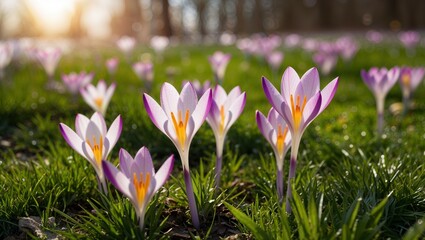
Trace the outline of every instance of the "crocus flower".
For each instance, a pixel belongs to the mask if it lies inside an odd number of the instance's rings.
[[[179,153],[182,162],[187,195],[193,223],[196,228],[199,228],[199,218],[190,175],[189,166],[189,151],[190,145],[195,134],[199,129],[205,120],[210,110],[212,99],[212,90],[210,89],[205,92],[199,100],[193,87],[189,82],[185,84],[180,94],[177,91],[170,83],[164,83],[161,88],[160,99],[161,97],[161,106],[151,97],[144,92],[143,99],[146,110],[150,118],[156,127],[166,135],[173,143],[176,147]]]
[[[85,87],[86,86],[91,82],[94,75],[94,73],[87,73],[83,71],[84,72],[77,73],[73,72],[69,74],[64,74],[62,75],[62,79],[66,87],[70,93],[75,95],[78,93],[80,89]]]
[[[150,44],[152,48],[156,53],[161,54],[168,46],[170,41],[168,37],[162,36],[153,36],[150,41]]]
[[[345,36],[340,38],[335,42],[335,46],[336,46],[341,57],[344,61],[350,61],[355,55],[358,51],[358,46],[356,42],[350,37],[349,36]]]
[[[366,39],[372,43],[377,44],[382,42],[383,38],[382,32],[381,34],[380,32],[373,30],[371,30],[366,33]]]
[[[111,75],[115,74],[119,61],[118,58],[111,58],[107,60],[105,64],[107,68],[109,74]]]
[[[284,43],[285,47],[290,48],[294,48],[298,46],[299,46],[302,41],[302,37],[300,35],[296,34],[290,34],[285,38]]]
[[[319,74],[316,68],[312,68],[305,73],[301,78],[299,76],[293,68],[289,67],[284,72],[281,83],[281,93],[263,76],[262,83],[265,94],[272,106],[283,118],[287,124],[292,137],[292,141],[290,163],[290,169],[288,179],[288,183],[286,205],[287,212],[291,212],[289,201],[292,197],[291,182],[295,175],[298,150],[301,138],[306,128],[329,104],[333,98],[338,85],[338,77],[333,80],[320,92],[320,83]]]
[[[336,55],[337,54],[320,51],[313,55],[313,60],[318,67],[321,73],[325,75],[328,75],[336,66],[338,60],[338,56]]]
[[[13,56],[13,47],[12,42],[0,42],[0,79],[2,78],[4,74],[4,70],[11,61]]]
[[[226,54],[220,51],[216,51],[215,53],[208,58],[214,74],[215,79],[217,84],[222,84],[222,83],[227,65],[231,58],[231,54]]]
[[[100,80],[97,85],[96,88],[93,84],[89,84],[84,88],[80,89],[80,92],[83,98],[88,105],[95,111],[99,112],[103,115],[105,115],[108,106],[116,87],[116,83],[112,83],[108,88],[107,86],[105,82],[106,81]]]
[[[420,35],[418,32],[414,31],[407,31],[399,34],[399,39],[403,45],[407,48],[412,48],[416,46],[420,41]]]
[[[152,62],[148,61],[140,61],[133,64],[133,70],[138,77],[144,82],[145,86],[147,92],[150,92],[152,84],[153,79],[154,77],[153,66]]]
[[[240,87],[235,87],[227,94],[221,85],[216,85],[213,91],[213,101],[208,115],[206,121],[211,127],[213,131],[215,137],[216,143],[216,156],[215,179],[216,189],[218,189],[220,184],[220,180],[222,164],[224,141],[227,133],[230,128],[239,117],[243,110],[245,105],[246,99],[246,92],[241,93]]]
[[[129,58],[131,53],[135,47],[136,43],[136,39],[132,37],[128,36],[122,36],[122,37],[118,39],[116,43],[118,47],[126,56],[128,58]],[[126,59],[128,60],[130,59]]]
[[[262,134],[270,144],[272,146],[275,156],[277,167],[277,177],[276,182],[279,200],[282,201],[283,199],[283,180],[284,176],[283,173],[284,159],[286,154],[290,147],[291,141],[291,136],[289,132],[289,129],[284,119],[280,116],[278,112],[272,108],[268,111],[268,115],[266,118],[260,111],[256,110],[256,119],[258,127]]]
[[[283,57],[284,57],[282,52],[271,52],[270,54],[266,55],[266,60],[269,65],[272,69],[273,71],[277,71],[281,66],[282,60],[283,62]]]
[[[169,177],[172,171],[174,163],[174,159],[173,155],[170,156],[156,173],[153,165],[151,155],[146,147],[142,147],[136,154],[134,160],[126,150],[121,149],[119,155],[121,171],[119,170],[111,163],[107,161],[102,161],[103,170],[106,177],[113,185],[131,201],[136,211],[140,228],[142,231],[144,227],[144,218],[147,207],[154,194],[162,187]]]
[[[400,71],[399,67],[395,67],[389,70],[385,68],[381,68],[373,67],[368,71],[362,70],[361,73],[363,80],[374,95],[376,100],[377,112],[377,119],[378,119],[377,123],[378,135],[381,136],[382,134],[384,122],[384,112],[385,100],[386,96],[389,91],[394,85],[399,77]]]
[[[34,54],[38,61],[40,62],[44,69],[48,77],[50,85],[51,84],[53,83],[53,78],[55,70],[60,59],[62,54],[60,49],[58,48],[53,47],[49,47],[47,48],[41,49],[37,49]]]
[[[414,91],[418,86],[421,82],[424,76],[425,72],[425,68],[421,67],[415,68],[408,67],[405,67],[401,68],[400,73],[399,82],[402,90],[404,107],[403,111],[404,113],[405,114],[409,108],[412,95]]]
[[[62,135],[68,144],[78,153],[90,162],[96,171],[99,185],[99,188],[106,193],[107,189],[102,166],[102,161],[107,159],[107,157],[116,143],[122,131],[122,121],[121,116],[118,116],[111,125],[107,131],[107,129],[105,121],[102,115],[97,112],[95,112],[90,119],[81,114],[76,115],[75,126],[76,131],[73,130],[66,125],[62,123],[59,124],[60,130]]]

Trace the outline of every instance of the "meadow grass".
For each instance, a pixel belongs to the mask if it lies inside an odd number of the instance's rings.
[[[80,97],[76,102],[67,94],[45,89],[46,77],[43,71],[37,64],[29,62],[14,62],[7,70],[7,76],[0,84],[0,238],[19,235],[18,221],[23,216],[41,216],[44,228],[70,239],[84,238],[95,239],[140,238],[159,239],[177,238],[216,239],[232,236],[241,239],[363,239],[392,238],[419,239],[425,230],[423,222],[425,215],[425,168],[423,163],[425,152],[425,102],[421,99],[425,92],[423,83],[414,95],[415,107],[405,116],[387,110],[390,106],[401,102],[401,90],[397,84],[391,91],[386,100],[386,125],[382,139],[376,136],[376,114],[374,97],[360,78],[360,70],[376,66],[424,66],[425,48],[418,48],[414,56],[407,56],[405,50],[397,44],[378,47],[364,46],[350,63],[340,62],[330,76],[321,76],[321,88],[335,77],[340,76],[340,84],[334,99],[329,106],[307,129],[301,142],[297,175],[293,182],[294,198],[292,202],[293,214],[288,215],[277,199],[275,162],[272,150],[257,128],[254,115],[257,109],[266,113],[270,107],[261,87],[261,76],[267,77],[275,86],[279,86],[282,73],[287,66],[292,66],[300,74],[314,66],[310,55],[298,49],[285,50],[284,66],[274,74],[263,61],[253,57],[247,58],[234,47],[210,46],[184,46],[172,47],[165,52],[162,60],[154,59],[155,78],[151,95],[158,101],[160,85],[167,80],[179,89],[183,80],[214,80],[206,57],[218,49],[233,54],[222,85],[227,91],[238,85],[247,93],[246,107],[240,118],[230,130],[226,140],[220,193],[215,193],[213,186],[215,158],[215,142],[212,131],[206,123],[201,127],[191,146],[190,161],[195,193],[201,221],[201,230],[196,230],[191,224],[180,161],[175,147],[151,122],[144,108],[141,95],[142,84],[120,52],[106,48],[82,48],[64,55],[55,74],[59,82],[60,74],[83,70],[95,72],[95,82],[100,79],[118,84],[106,115],[107,126],[120,113],[123,119],[123,132],[108,159],[117,165],[119,148],[124,148],[133,156],[141,146],[146,146],[152,154],[156,168],[172,153],[177,158],[171,178],[153,199],[148,209],[145,234],[139,231],[136,215],[130,202],[110,185],[109,193],[105,195],[97,190],[96,175],[89,163],[68,146],[60,133],[58,124],[62,122],[73,127],[77,112],[91,117],[92,111]],[[105,59],[112,56],[122,56],[117,72],[113,77],[109,76],[104,66]],[[136,60],[140,53],[151,51],[143,46],[135,50],[132,60]],[[55,224],[48,224],[49,217],[55,217]],[[286,173],[289,164],[285,161]]]

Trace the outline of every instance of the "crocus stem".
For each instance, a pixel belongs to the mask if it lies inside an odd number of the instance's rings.
[[[139,219],[139,225],[140,231],[142,231],[143,233],[144,227],[144,214],[140,214]]]
[[[377,103],[377,132],[379,137],[381,137],[383,132],[384,122],[384,113],[385,97],[378,97],[377,100],[376,105]]]
[[[194,193],[189,169],[184,168],[183,170],[184,174],[184,178],[186,187],[186,192],[188,199],[189,207],[192,219],[192,222],[195,228],[198,229],[200,228],[200,224],[199,219]]]
[[[105,180],[103,179],[105,178],[101,179],[100,177],[97,177],[99,191],[103,192],[106,195],[108,193],[107,189],[107,185]]]
[[[216,161],[215,172],[215,186],[216,190],[218,190],[220,186],[221,171],[222,167],[222,154],[217,153]]]
[[[278,169],[277,172],[277,177],[276,181],[278,196],[279,202],[282,202],[283,200],[283,187],[284,181],[283,176],[284,178],[283,174],[283,170],[282,169]]]
[[[409,110],[410,106],[410,95],[408,91],[403,91],[403,108],[402,115],[405,116]]]
[[[291,153],[290,162],[290,166],[288,178],[287,192],[286,199],[286,209],[287,213],[291,213],[292,212],[290,204],[290,200],[292,199],[292,192],[291,183],[292,181],[295,177],[297,160],[298,150],[300,142],[300,136],[298,137],[294,135],[294,136],[292,140]]]

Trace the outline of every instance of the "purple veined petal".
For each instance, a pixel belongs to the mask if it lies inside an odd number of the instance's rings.
[[[220,119],[220,110],[216,102],[212,101],[211,105],[210,110],[206,119],[206,120],[213,130],[214,132],[217,131],[218,131],[218,127]]]
[[[155,175],[156,184],[155,188],[153,192],[155,192],[159,190],[165,183],[168,179],[173,169],[174,163],[174,157],[172,154],[164,163],[160,168]]]
[[[90,121],[94,122],[99,128],[100,129],[103,136],[106,136],[107,132],[107,129],[105,121],[103,117],[99,112],[95,112],[90,119]]]
[[[195,134],[197,131],[201,126],[208,114],[210,110],[212,102],[212,90],[208,89],[201,97],[195,109],[192,114],[192,118],[194,122],[193,131]]]
[[[230,109],[229,110],[232,114],[232,116],[228,123],[228,125],[229,127],[234,124],[234,122],[238,119],[242,112],[245,106],[246,100],[246,93],[242,93],[234,102]]]
[[[177,149],[178,147],[179,149],[179,144],[177,138],[176,132],[172,122],[170,121],[166,121],[164,124],[164,134],[173,142]]]
[[[119,152],[120,166],[121,171],[125,174],[127,178],[131,178],[131,171],[130,167],[132,162],[133,162],[133,158],[132,157],[125,149],[121,148]]]
[[[267,98],[271,104],[273,108],[274,108],[278,111],[281,111],[280,107],[284,100],[282,96],[277,90],[270,82],[267,78],[263,77],[262,76],[262,81],[263,89]]]
[[[131,183],[129,178],[123,173],[118,170],[113,164],[108,161],[102,161],[102,168],[104,172],[106,178],[111,182],[113,186],[119,190],[122,194],[131,199],[133,199],[133,196],[131,192],[129,187]]]
[[[320,91],[310,99],[307,103],[304,109],[303,116],[303,120],[300,127],[301,134],[309,124],[319,115],[322,102],[321,92]]]
[[[234,98],[240,97],[238,96],[242,94],[242,92],[239,86],[237,86],[235,87],[231,90],[227,96],[227,99],[236,99]],[[231,101],[233,100],[229,100]]]
[[[108,139],[106,138],[104,138],[103,143],[102,156],[102,160],[106,160],[107,157],[113,146],[112,147]]]
[[[260,111],[256,110],[256,119],[257,125],[260,131],[265,138],[269,141],[268,136],[268,134],[272,127],[266,118]]]
[[[321,102],[322,100],[320,111],[319,109],[319,114],[327,107],[332,100],[335,94],[339,84],[339,78],[337,77],[328,84],[321,92]]]
[[[98,167],[95,158],[94,160],[94,155],[92,150],[88,143],[87,142],[83,142],[82,144],[83,156],[84,157],[90,162],[95,169],[97,169],[99,166]]]
[[[308,96],[305,95],[305,92],[302,84],[299,84],[296,88],[295,92],[293,92],[293,100],[295,105],[296,102],[298,97],[300,97],[300,103],[304,102],[303,101],[303,99],[305,96],[307,101],[309,101],[310,97],[309,99]],[[290,101],[286,103],[290,104],[292,102]]]
[[[109,141],[110,145],[110,148],[107,154],[109,154],[111,150],[115,145],[119,138],[122,130],[122,119],[120,114],[114,121],[111,125],[106,135],[106,137]]]
[[[283,100],[287,102],[290,102],[290,95],[294,93],[298,85],[300,84],[301,80],[298,74],[292,67],[288,67],[283,74],[281,82],[281,92]],[[281,111],[279,110],[275,107],[276,110]]]
[[[59,124],[59,125],[61,133],[64,138],[68,144],[69,145],[76,151],[80,154],[80,155],[85,156],[84,152],[82,147],[83,139],[79,136],[70,128],[66,125],[62,123]]]
[[[178,112],[178,101],[180,97],[179,94],[175,88],[170,84],[166,82],[162,85],[160,96],[161,106],[168,117],[170,120],[171,118],[171,112],[175,112],[174,113]],[[185,86],[189,84],[188,82]]]
[[[166,114],[159,104],[151,97],[148,94],[144,93],[143,96],[143,100],[145,108],[151,120],[158,129],[164,133],[165,133],[164,125],[168,120],[168,118]]]
[[[98,126],[94,122],[90,121],[87,127],[87,129],[84,135],[84,141],[87,141],[93,146],[97,144],[99,144],[99,142],[102,137],[102,139],[106,136],[102,136],[102,133]]]
[[[290,108],[286,103],[282,103],[280,107],[282,112],[282,113],[277,112],[282,116],[282,117],[287,124],[288,127],[292,134],[294,130],[294,124],[292,114],[292,112]],[[276,108],[275,110],[277,111]]]
[[[75,121],[75,125],[76,133],[81,137],[79,138],[84,138],[87,127],[90,121],[90,119],[85,116],[81,114],[77,114]]]
[[[196,133],[196,131],[200,128],[196,129],[195,128],[195,123],[193,119],[194,118],[190,118],[187,125],[186,130],[187,140],[186,138],[187,145],[191,145],[190,144],[193,138]]]
[[[137,167],[137,169],[132,169],[132,171],[136,171],[137,174],[142,173],[145,175],[146,173],[150,173],[152,178],[155,173],[155,172],[152,160],[150,153],[146,147],[142,147],[136,154],[134,161]]]
[[[307,99],[309,99],[313,96],[319,91],[320,91],[320,83],[319,74],[317,68],[310,68],[301,78],[301,83],[303,87],[304,91],[304,93],[307,97]]]
[[[221,85],[216,85],[214,89],[213,90],[213,98],[214,102],[215,102],[219,105],[223,105],[226,100],[228,97],[227,93]]]
[[[198,100],[197,94],[193,86],[189,83],[188,83],[183,86],[179,99],[179,105],[176,107],[180,110],[186,111],[187,109],[191,112],[193,112],[196,107]]]

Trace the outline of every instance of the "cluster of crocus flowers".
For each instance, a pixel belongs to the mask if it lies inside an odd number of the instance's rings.
[[[118,190],[131,201],[135,209],[138,218],[140,229],[143,230],[144,226],[144,218],[147,207],[154,194],[162,187],[169,177],[172,171],[174,163],[174,157],[170,156],[156,173],[153,165],[151,156],[147,148],[143,147],[136,153],[134,160],[132,157],[126,150],[121,149],[119,154],[120,164],[120,171],[111,163],[107,161],[102,162],[103,169],[105,176],[112,184]]]
[[[209,113],[206,120],[212,129],[215,137],[216,143],[216,155],[215,180],[215,185],[217,190],[220,185],[220,179],[222,166],[223,154],[224,143],[227,132],[241,114],[244,108],[246,100],[246,92],[241,93],[240,87],[235,87],[227,94],[223,87],[221,85],[217,85],[213,91],[213,99]]]
[[[63,74],[62,76],[62,80],[66,88],[71,94],[76,95],[79,93],[80,89],[86,87],[92,81],[94,74],[95,73],[87,73],[83,71],[84,72],[77,73],[73,72],[68,74]]]
[[[2,79],[4,75],[4,71],[11,61],[13,56],[13,45],[12,43],[7,41],[8,42],[0,42],[0,79]]]
[[[112,97],[116,87],[116,83],[112,83],[108,88],[104,80],[100,80],[96,87],[92,84],[88,84],[85,88],[80,88],[80,92],[82,96],[85,101],[93,110],[105,115],[110,101]]]
[[[154,74],[153,67],[154,67],[152,62],[148,60],[144,60],[146,61],[141,61],[137,62],[132,65],[133,70],[135,73],[144,83],[145,88],[146,92],[150,92],[151,89],[154,76]]]
[[[54,74],[58,63],[61,57],[62,53],[62,52],[59,48],[55,47],[46,47],[48,48],[44,48],[36,49],[34,53],[37,60],[40,62],[44,69],[48,77],[49,85],[54,84]]]
[[[158,104],[152,97],[145,93],[143,95],[143,99],[146,110],[150,118],[156,127],[168,137],[173,143],[177,149],[182,163],[187,196],[192,220],[194,226],[199,229],[200,225],[198,213],[190,175],[189,164],[189,149],[194,136],[205,120],[210,110],[212,102],[212,90],[210,89],[205,92],[198,101],[198,98],[194,88],[190,83],[186,83],[180,93],[169,83],[164,83],[161,88],[160,99],[161,104]]]
[[[218,84],[222,84],[227,66],[231,58],[231,54],[226,54],[220,51],[216,51],[213,55],[209,56],[208,59],[212,68],[217,85]]]
[[[414,31],[407,31],[405,32],[401,32],[399,35],[399,39],[404,46],[408,49],[411,49],[415,47],[419,44],[420,40],[420,35],[418,32]]]
[[[268,54],[265,57],[265,58],[268,64],[274,72],[277,72],[278,70],[281,66],[284,56],[282,52],[275,51]]]
[[[377,109],[377,131],[379,136],[381,136],[383,132],[384,122],[384,112],[385,100],[386,96],[390,89],[394,86],[398,79],[400,74],[400,70],[397,66],[389,70],[386,68],[381,68],[373,67],[368,71],[362,70],[361,73],[363,80],[367,86],[372,92],[375,96]]]
[[[108,155],[116,143],[122,131],[122,121],[121,116],[118,116],[111,125],[108,130],[103,116],[99,113],[95,112],[90,119],[81,114],[77,114],[75,121],[75,131],[61,122],[59,125],[62,135],[68,144],[78,153],[90,162],[96,171],[100,190],[107,193],[107,189],[102,166],[102,161],[106,160]]]
[[[403,100],[403,113],[406,114],[410,107],[410,103],[413,93],[419,85],[421,82],[424,76],[425,72],[425,68],[423,67],[414,68],[410,67],[402,67],[400,71],[400,73],[399,82],[402,90]]]
[[[289,201],[292,197],[291,182],[294,179],[297,161],[297,156],[301,138],[306,128],[329,104],[333,98],[338,85],[338,77],[333,80],[322,90],[320,90],[320,80],[318,72],[316,68],[309,69],[301,78],[293,68],[289,67],[284,72],[281,83],[281,93],[263,76],[262,83],[265,94],[272,106],[282,117],[286,122],[292,138],[291,149],[290,166],[288,178],[288,183],[286,199],[286,211],[291,213],[291,209]]]
[[[273,149],[276,161],[277,169],[277,177],[276,182],[279,201],[282,201],[284,196],[284,173],[283,175],[284,159],[286,154],[290,147],[291,141],[291,135],[288,127],[284,119],[280,116],[278,112],[271,107],[266,118],[260,111],[256,110],[256,119],[259,130],[266,139],[269,142]]]

